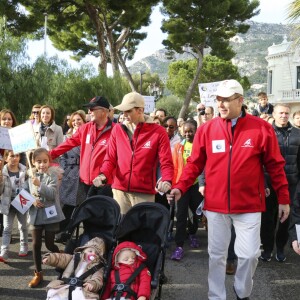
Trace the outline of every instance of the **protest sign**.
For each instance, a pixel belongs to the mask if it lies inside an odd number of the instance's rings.
[[[145,105],[144,112],[148,114],[149,114],[155,110],[155,97],[153,96],[143,96],[143,97],[145,101]]]
[[[28,210],[35,200],[35,198],[24,189],[23,188],[20,192],[14,199],[11,203],[17,210],[23,214],[25,214],[27,210]]]
[[[199,90],[201,102],[202,103],[206,106],[210,106],[215,107],[216,105],[214,100],[216,99],[215,93],[220,82],[220,81],[216,82],[206,83],[201,83],[197,86],[199,86]]]
[[[12,146],[10,140],[8,129],[9,131],[9,129],[5,127],[1,127],[0,125],[0,149],[12,150]]]
[[[31,122],[27,122],[23,124],[12,128],[8,130],[12,147],[12,149],[15,154],[18,153],[25,152],[29,150],[36,149],[37,145],[33,128]]]

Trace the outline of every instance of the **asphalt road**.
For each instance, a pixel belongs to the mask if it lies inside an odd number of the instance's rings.
[[[199,299],[207,299],[207,293],[208,289],[207,284],[208,265],[207,242],[207,234],[203,229],[199,229],[197,234],[200,239],[201,245],[199,249],[191,249],[187,242],[185,246],[185,258],[180,262],[175,262],[170,260],[170,255],[175,246],[173,242],[167,252],[165,267],[165,272],[168,279],[167,283],[163,285],[162,296],[162,300],[184,299],[188,300]],[[260,262],[254,277],[254,288],[250,299],[261,300],[300,300],[300,257],[295,254],[291,249],[287,249],[287,262],[279,263],[274,259],[270,262],[266,263]],[[56,277],[56,272],[50,267],[44,266],[44,283],[38,288],[28,288],[27,285],[31,279],[33,274],[32,252],[28,257],[20,258],[17,255],[19,249],[18,236],[15,230],[12,243],[9,262],[6,264],[0,263],[0,299],[14,299],[18,300],[41,299],[46,299],[46,293],[45,288],[48,283]],[[232,289],[234,276],[226,276],[227,300],[236,299]],[[63,249],[65,245],[59,244],[60,249]]]

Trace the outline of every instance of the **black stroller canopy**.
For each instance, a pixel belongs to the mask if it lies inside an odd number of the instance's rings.
[[[151,240],[150,234],[155,234],[156,238],[159,238],[160,242],[160,246],[164,246],[166,238],[166,228],[168,228],[169,220],[169,212],[163,205],[156,203],[146,202],[137,204],[130,209],[121,221],[120,225],[117,229],[116,235],[118,240],[124,240],[130,236],[132,241],[147,241]]]
[[[107,196],[96,195],[91,197],[87,199],[75,210],[73,214],[70,222],[67,229],[68,233],[72,233],[77,226],[81,223],[83,224],[84,232],[89,234],[91,237],[98,236],[102,237],[110,244],[113,240],[116,229],[120,219],[120,208],[117,202],[113,199]]]

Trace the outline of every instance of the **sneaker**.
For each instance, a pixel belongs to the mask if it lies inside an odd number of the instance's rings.
[[[189,236],[190,242],[190,247],[193,248],[199,248],[200,245],[198,240],[195,235],[191,235]]]
[[[263,251],[262,253],[261,251],[261,256],[259,258],[260,260],[266,262],[270,262],[271,260],[272,254],[269,252],[267,252]]]
[[[18,256],[20,257],[24,257],[28,255],[28,246],[26,245],[22,245],[21,244],[20,249]]]
[[[1,251],[0,258],[0,262],[6,263],[8,259],[8,251]]]
[[[184,251],[182,247],[177,247],[171,256],[171,260],[174,260],[179,261],[183,258],[184,254]]]
[[[283,251],[277,251],[276,256],[276,260],[279,262],[284,262],[286,259],[286,257]]]

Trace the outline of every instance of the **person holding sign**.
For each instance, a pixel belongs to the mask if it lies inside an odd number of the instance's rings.
[[[7,150],[4,154],[3,159],[6,163],[3,168],[2,174],[0,176],[0,196],[1,201],[0,204],[0,211],[3,215],[4,226],[3,233],[1,251],[0,258],[0,262],[7,262],[9,250],[9,246],[11,238],[15,216],[17,216],[20,233],[20,246],[19,257],[27,256],[28,252],[28,238],[27,217],[27,213],[22,213],[15,208],[11,203],[19,192],[21,187],[25,181],[26,167],[20,163],[20,155],[16,154],[12,151]]]
[[[55,234],[59,229],[59,222],[63,220],[64,216],[60,206],[57,189],[58,180],[57,177],[57,171],[54,171],[54,167],[49,168],[51,158],[49,152],[43,148],[37,148],[32,155],[32,162],[35,168],[32,171],[31,177],[26,181],[24,186],[26,190],[30,192],[36,199],[33,203],[29,210],[29,220],[32,237],[33,247],[33,256],[35,267],[35,275],[28,285],[30,287],[36,287],[43,279],[41,267],[41,258],[42,236],[43,230],[45,230],[45,244],[47,249],[52,252],[59,252],[59,248],[54,243]]]

